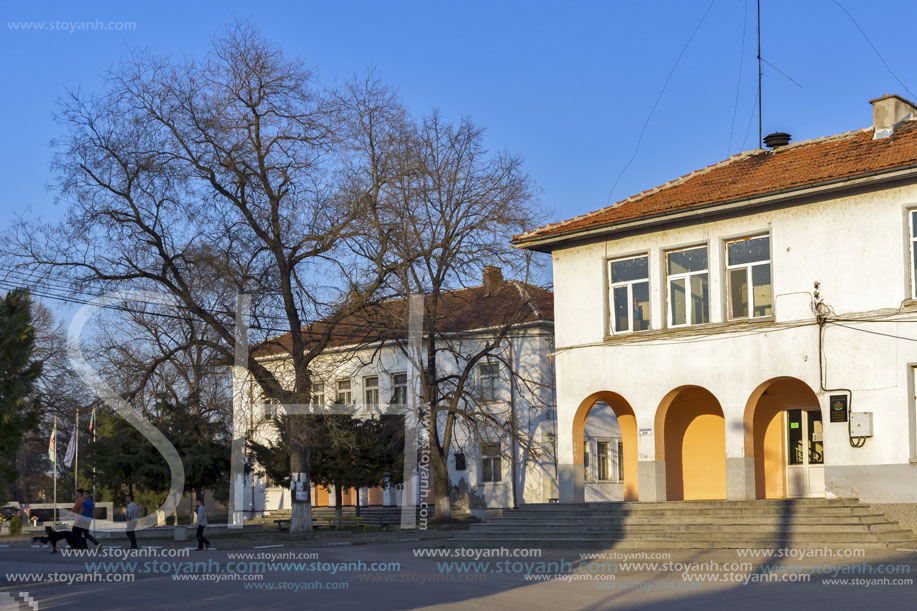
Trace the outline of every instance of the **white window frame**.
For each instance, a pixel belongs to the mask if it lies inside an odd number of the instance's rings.
[[[648,294],[650,289],[649,266],[649,254],[641,254],[630,256],[617,258],[609,260],[607,269],[609,285],[608,291],[608,299],[610,314],[610,334],[620,334],[644,331],[645,330],[633,330],[633,285],[646,282],[647,286]],[[613,282],[612,265],[615,263],[640,258],[644,258],[647,262],[647,274],[645,278],[618,282]],[[614,306],[614,290],[625,286],[627,290],[627,328],[624,330],[617,330],[617,317],[616,310]],[[646,330],[653,328],[650,320],[648,326]]]
[[[501,372],[500,363],[495,361],[487,361],[489,362],[480,363],[478,367],[478,371],[480,387],[480,397],[483,402],[497,402],[499,399],[500,390]],[[495,373],[485,374],[485,368],[495,367]]]
[[[363,390],[364,406],[379,405],[379,377],[377,375],[363,377]]]
[[[665,251],[664,260],[666,284],[666,317],[669,328],[680,328],[710,323],[710,301],[709,297],[710,277],[710,264],[709,249],[707,244],[703,244]],[[707,267],[703,270],[693,271],[674,274],[669,274],[669,256],[675,253],[703,249],[707,254]],[[697,323],[692,323],[693,306],[691,296],[691,277],[707,274],[708,297],[706,305],[707,322]],[[683,279],[685,284],[685,323],[675,324],[672,309],[672,293],[671,288],[673,280]]]
[[[391,405],[407,405],[407,391],[408,387],[407,380],[407,372],[397,372],[392,374],[391,375],[392,394]],[[397,380],[398,376],[404,376],[404,384],[399,384]],[[399,397],[399,394],[403,394],[401,403],[398,401]],[[404,393],[399,393],[400,389]]]
[[[502,445],[498,442],[481,442],[481,482],[493,484],[502,483]],[[492,479],[488,479],[485,474],[489,470]],[[493,446],[496,446],[496,453],[493,452]],[[485,464],[489,464],[489,469],[485,468]]]
[[[313,381],[310,392],[310,401],[312,405],[319,406],[324,406],[325,402],[325,396],[324,381]]]
[[[911,299],[917,299],[917,273],[915,273],[915,259],[917,259],[917,237],[914,236],[917,217],[917,208],[908,209],[908,235],[910,256],[909,259],[909,273],[910,281]]]
[[[348,378],[341,378],[337,380],[336,379],[335,388],[336,395],[335,400],[335,404],[351,405],[353,401],[352,396],[352,381]],[[347,383],[346,396],[346,400],[341,402],[342,396],[342,392],[341,387],[342,383]]]
[[[726,304],[726,314],[727,320],[747,320],[774,316],[773,281],[773,271],[770,234],[759,234],[725,241],[723,254],[725,266]],[[768,259],[733,265],[729,265],[729,245],[739,242],[758,239],[768,238]],[[754,311],[754,286],[752,281],[753,268],[767,264],[770,268],[771,304],[771,313],[755,316]],[[748,289],[747,301],[748,315],[740,317],[731,316],[733,311],[732,302],[731,271],[746,268],[746,282]]]

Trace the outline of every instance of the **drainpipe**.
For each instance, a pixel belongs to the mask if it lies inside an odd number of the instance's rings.
[[[511,418],[511,448],[512,458],[511,462],[512,470],[512,485],[513,509],[518,509],[517,496],[517,467],[516,434],[517,436],[516,423],[515,380],[515,362],[512,337],[508,337],[509,342],[510,370],[510,396]]]

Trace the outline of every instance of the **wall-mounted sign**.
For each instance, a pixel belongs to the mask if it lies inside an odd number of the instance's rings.
[[[643,429],[639,429],[639,435],[642,436],[648,436],[652,434],[652,429],[650,428],[641,428]]]
[[[843,423],[848,421],[848,395],[829,395],[829,402],[830,422],[835,423],[833,422]]]

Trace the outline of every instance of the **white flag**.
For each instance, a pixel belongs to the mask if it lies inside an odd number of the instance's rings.
[[[78,434],[77,428],[75,424],[74,428],[73,433],[69,441],[66,451],[64,461],[65,466],[69,468],[71,467],[74,459]]]
[[[56,464],[57,459],[56,444],[56,426],[50,438],[49,449],[48,451],[50,460]]]

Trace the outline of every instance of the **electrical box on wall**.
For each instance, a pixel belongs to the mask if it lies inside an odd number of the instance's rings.
[[[850,436],[856,438],[873,437],[872,426],[872,412],[850,412]]]

